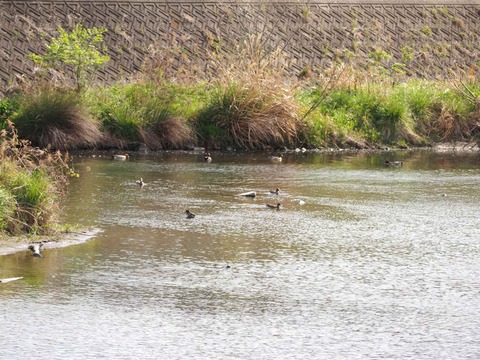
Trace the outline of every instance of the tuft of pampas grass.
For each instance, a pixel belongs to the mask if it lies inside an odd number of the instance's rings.
[[[280,49],[265,50],[262,35],[251,35],[245,41],[240,43],[234,57],[230,55],[218,56],[214,58],[217,66],[217,76],[216,85],[206,105],[199,113],[197,119],[197,131],[201,140],[210,147],[222,147],[233,146],[238,148],[252,150],[273,147],[291,146],[297,141],[301,126],[298,116],[298,105],[294,98],[294,87],[281,80],[282,68],[282,58]]]
[[[32,142],[33,145],[41,147],[50,147],[54,149],[65,150],[95,146],[102,136],[96,123],[89,118],[88,113],[82,106],[80,97],[74,92],[51,87],[42,87],[36,89],[30,93],[25,94],[20,102],[18,112],[12,116],[12,120],[18,131],[19,136]]]

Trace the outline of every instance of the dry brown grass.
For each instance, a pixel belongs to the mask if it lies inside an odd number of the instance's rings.
[[[470,141],[473,134],[472,132],[478,127],[478,119],[475,115],[476,111],[472,112],[467,118],[461,115],[444,106],[436,106],[429,120],[423,123],[423,130],[427,135],[427,136],[435,141]]]
[[[264,40],[261,35],[251,35],[244,41],[238,44],[235,56],[217,56],[213,58],[217,73],[216,88],[208,104],[198,117],[198,132],[201,139],[210,147],[223,147],[232,146],[243,149],[263,149],[271,147],[277,148],[292,145],[296,142],[300,128],[298,114],[298,105],[294,98],[294,86],[285,82],[282,76],[283,68],[283,58],[281,49],[274,49],[270,51],[265,51]]]
[[[183,119],[176,117],[169,117],[167,120],[159,121],[145,128],[140,129],[140,137],[149,149],[155,150],[168,149],[183,149],[188,145],[194,143],[194,135],[192,130]]]

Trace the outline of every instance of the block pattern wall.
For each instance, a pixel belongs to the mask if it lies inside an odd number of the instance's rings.
[[[86,27],[106,27],[105,48],[111,60],[98,74],[98,80],[110,82],[135,73],[144,67],[152,68],[158,66],[169,72],[188,70],[199,74],[208,73],[211,66],[211,53],[217,51],[235,54],[238,46],[251,36],[260,35],[265,49],[281,49],[283,55],[278,57],[289,75],[297,75],[306,69],[320,69],[330,66],[335,61],[354,61],[363,65],[373,61],[374,54],[380,55],[381,62],[387,69],[402,68],[409,74],[424,77],[448,77],[451,71],[472,71],[479,60],[480,46],[480,5],[471,4],[433,5],[412,5],[394,1],[390,3],[335,3],[317,2],[301,3],[227,2],[95,1],[12,1],[0,0],[0,90],[19,77],[31,77],[35,70],[34,65],[26,56],[32,52],[43,53],[45,43],[55,32],[58,27],[69,28],[80,22]]]

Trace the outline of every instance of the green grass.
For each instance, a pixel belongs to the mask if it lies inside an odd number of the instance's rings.
[[[0,99],[0,129],[4,129],[8,128],[7,122],[15,112],[18,108],[18,104],[15,98],[11,97],[13,98]]]
[[[15,208],[16,203],[15,202],[14,195],[7,189],[2,185],[0,185],[0,233],[7,231],[8,227],[11,220],[14,216]]]
[[[324,92],[320,80],[294,87],[275,76],[233,72],[208,82],[181,84],[167,81],[159,82],[143,81],[91,88],[82,94],[42,88],[19,97],[0,100],[0,119],[12,118],[21,136],[43,147],[50,146],[54,148],[91,148],[101,144],[110,147],[124,147],[131,143],[145,143],[149,149],[181,149],[195,145],[204,145],[211,148],[265,149],[301,146],[312,147],[348,147],[353,142],[365,147],[381,145],[425,145],[441,141],[475,141],[471,130],[478,127],[480,86],[474,82],[469,84],[468,97],[446,82],[412,79],[394,84],[383,78],[377,81],[363,77],[364,81],[353,84],[338,80]]]
[[[308,117],[310,136],[315,146],[327,146],[337,142],[339,137],[345,139],[352,138],[365,140],[368,144],[411,145],[425,145],[432,142],[443,141],[472,140],[470,129],[475,126],[478,107],[475,102],[468,99],[455,89],[440,82],[431,82],[416,80],[411,80],[393,86],[382,84],[368,83],[353,90],[349,88],[336,88],[325,93],[316,90],[302,91],[297,98],[303,105],[303,110],[315,102],[320,104]],[[319,102],[319,96],[324,98]]]
[[[194,135],[189,123],[195,115],[205,98],[205,92],[202,84],[195,86],[177,85],[169,83],[158,84],[141,82],[129,84],[118,84],[108,88],[95,88],[86,93],[85,100],[91,110],[92,115],[99,120],[102,130],[117,139],[129,142],[143,142],[151,149],[182,148],[189,144],[194,142]]]

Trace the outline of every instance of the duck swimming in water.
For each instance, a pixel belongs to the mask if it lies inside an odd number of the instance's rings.
[[[40,258],[44,256],[41,254],[41,249],[43,248],[44,244],[43,242],[34,242],[28,246],[28,249],[32,251],[32,256]]]
[[[145,185],[145,181],[144,183],[143,178],[140,178],[140,180],[137,180],[136,183],[137,184],[141,187],[143,187]]]
[[[185,212],[187,218],[190,219],[194,218],[195,216],[195,214],[191,212],[189,212],[191,211],[187,209]]]
[[[280,189],[278,188],[274,189],[276,190],[270,190],[270,194],[273,195],[279,195],[279,193]]]
[[[279,203],[275,204],[277,205],[272,205],[267,203],[266,206],[271,209],[281,210],[280,209],[281,204]]]
[[[207,162],[211,162],[212,160],[210,153],[204,153],[204,161]]]

